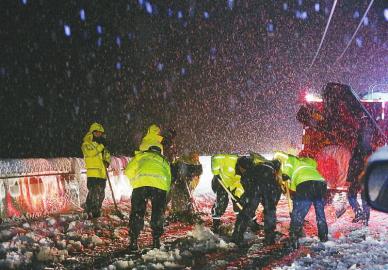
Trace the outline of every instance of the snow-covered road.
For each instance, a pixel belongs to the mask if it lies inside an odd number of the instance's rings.
[[[198,201],[203,213],[204,224],[195,226],[178,223],[170,223],[162,240],[166,244],[159,250],[148,250],[141,256],[136,258],[129,256],[127,251],[128,239],[127,220],[123,221],[111,214],[112,206],[107,206],[102,217],[95,221],[85,220],[82,214],[59,215],[35,220],[20,220],[2,224],[0,236],[0,269],[77,269],[81,268],[116,269],[256,269],[262,268],[283,270],[284,269],[388,269],[388,214],[372,211],[369,226],[365,227],[361,224],[351,223],[353,216],[349,208],[340,219],[335,219],[335,209],[331,206],[325,207],[329,226],[329,241],[323,244],[319,242],[316,236],[314,211],[309,212],[305,226],[306,237],[301,239],[302,247],[296,251],[266,250],[261,243],[262,231],[255,234],[248,232],[244,235],[250,246],[241,250],[227,240],[233,228],[234,214],[230,207],[223,218],[223,233],[221,237],[210,232],[210,208],[212,204],[212,197],[210,196]],[[281,233],[283,238],[287,237],[289,220],[286,200],[281,199],[277,213],[278,219],[277,230]],[[146,227],[140,238],[141,248],[148,248],[151,244],[150,227],[146,221]],[[123,213],[129,213],[129,203],[124,202],[119,205]],[[258,215],[260,221],[261,215],[259,210]]]

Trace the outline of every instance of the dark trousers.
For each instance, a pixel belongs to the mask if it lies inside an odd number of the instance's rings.
[[[264,213],[264,228],[265,236],[266,240],[270,242],[275,240],[276,224],[276,207],[281,195],[281,191],[279,187],[274,185],[266,185],[261,187],[260,186],[252,187],[244,193],[241,199],[243,210],[238,214],[233,234],[233,238],[238,242],[243,240],[243,235],[248,227],[251,220],[255,215],[256,210],[261,202],[264,208],[263,215]]]
[[[361,188],[361,184],[358,179],[358,178],[364,169],[365,165],[364,159],[362,155],[354,153],[352,157],[349,162],[347,178],[347,181],[351,183],[348,189],[347,199],[352,209],[356,216],[362,213],[367,221],[369,220],[370,212],[370,208],[366,201],[365,195]],[[362,210],[357,200],[357,194],[361,191]]]
[[[366,221],[369,221],[370,213],[370,207],[366,200],[365,192],[361,188],[358,182],[352,182],[348,189],[348,191],[347,195],[348,201],[353,211],[356,215],[360,215],[362,212],[362,214]],[[357,200],[357,196],[359,192],[361,192],[361,194],[362,210]]]
[[[150,223],[153,233],[153,238],[160,238],[164,231],[163,229],[164,221],[164,213],[166,205],[167,192],[153,187],[141,187],[133,190],[131,198],[131,209],[129,225],[130,233],[130,238],[137,238],[144,226],[144,218],[146,210],[147,202],[149,200],[151,200],[152,206],[151,223]]]
[[[85,209],[87,213],[91,213],[94,218],[100,217],[101,213],[101,207],[105,197],[105,195],[106,179],[90,177],[88,177],[87,180],[87,184],[88,192],[85,205]]]
[[[216,193],[216,201],[211,210],[213,220],[214,219],[220,219],[221,217],[225,212],[229,202],[229,198],[228,194],[218,181],[219,177],[220,176],[214,176],[212,180],[212,184],[211,186],[214,193]],[[233,204],[235,212],[239,211],[238,210],[237,206],[236,206],[234,201],[233,200]]]
[[[327,186],[325,182],[319,181],[307,181],[297,185],[296,192],[293,197],[293,210],[291,215],[290,234],[291,237],[297,238],[298,233],[302,230],[304,220],[312,204],[314,205],[319,238],[322,239],[326,238],[328,233],[328,228],[325,215],[324,208],[325,203],[324,199],[326,195],[327,190]]]

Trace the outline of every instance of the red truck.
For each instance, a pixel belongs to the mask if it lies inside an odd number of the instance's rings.
[[[303,148],[299,155],[306,156],[313,156],[317,161],[318,165],[318,169],[328,182],[328,188],[331,190],[343,190],[347,188],[346,178],[349,160],[358,135],[361,131],[374,150],[387,143],[388,127],[388,106],[387,101],[371,99],[360,99],[350,86],[337,83],[328,83],[323,89],[321,98],[314,98],[310,95],[306,95],[304,104],[300,108],[297,114],[297,120],[303,124],[303,135],[302,142]]]

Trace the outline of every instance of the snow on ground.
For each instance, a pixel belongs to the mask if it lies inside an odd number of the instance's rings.
[[[388,269],[388,214],[375,211],[372,210],[370,222],[368,227],[352,222],[353,214],[349,208],[344,215],[329,226],[329,241],[325,243],[319,243],[316,238],[307,237],[300,240],[302,244],[310,246],[311,252],[305,256],[296,259],[289,265],[278,266],[273,269],[280,270],[303,269],[368,269],[372,270],[381,269]]]
[[[141,256],[135,257],[128,254],[128,231],[127,226],[128,220],[129,202],[120,203],[120,209],[126,216],[125,221],[121,221],[113,212],[112,206],[108,207],[101,218],[93,221],[85,219],[84,215],[80,213],[54,216],[32,220],[24,219],[2,224],[0,228],[0,269],[44,269],[48,267],[59,269],[78,269],[90,264],[96,269],[178,269],[189,268],[206,269],[240,269],[233,266],[235,261],[243,262],[250,266],[255,267],[249,259],[261,249],[262,232],[256,235],[251,232],[246,233],[245,238],[248,242],[257,239],[243,254],[238,247],[228,241],[228,237],[213,234],[209,229],[211,225],[210,210],[215,197],[210,194],[197,200],[197,205],[203,213],[204,224],[193,226],[180,223],[172,223],[167,225],[162,241],[162,249],[146,249]],[[388,269],[388,214],[372,211],[369,226],[365,227],[361,224],[352,223],[353,213],[349,208],[339,220],[335,218],[335,206],[327,206],[326,211],[329,227],[329,242],[322,244],[317,240],[314,210],[309,212],[304,229],[307,236],[301,239],[302,248],[282,258],[270,260],[267,269],[285,270],[290,269]],[[289,211],[286,200],[282,197],[277,210],[278,223],[276,229],[286,238],[289,222]],[[231,206],[222,218],[224,235],[231,235],[235,218]],[[140,248],[150,248],[152,239],[147,216],[145,229],[139,238]],[[258,216],[261,221],[260,212]]]

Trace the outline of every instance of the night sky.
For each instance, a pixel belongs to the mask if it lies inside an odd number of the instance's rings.
[[[110,143],[109,147],[114,155],[131,155],[150,123],[156,123],[165,128],[174,127],[178,133],[177,141],[180,154],[194,150],[202,154],[212,154],[218,152],[234,152],[245,153],[250,150],[261,152],[287,148],[301,143],[302,127],[295,118],[302,93],[307,90],[319,93],[326,82],[333,81],[348,84],[357,92],[363,93],[376,84],[388,84],[388,0],[376,0],[358,33],[343,57],[336,62],[358,25],[370,1],[338,1],[327,35],[314,65],[309,69],[322,37],[334,0],[322,1],[285,0],[281,1],[235,0],[221,1],[157,1],[147,0],[125,1],[84,1],[2,0],[0,6],[1,19],[0,82],[0,158],[81,156],[80,146],[84,135],[92,122],[98,121],[105,127]]]

